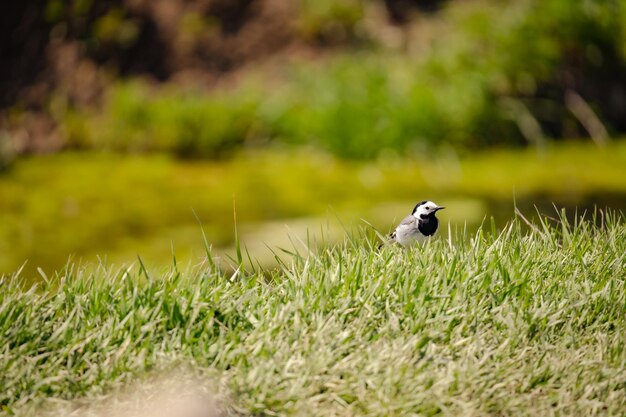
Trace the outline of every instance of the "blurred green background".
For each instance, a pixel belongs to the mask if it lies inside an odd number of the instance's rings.
[[[70,259],[119,263],[132,262],[139,255],[153,266],[170,265],[173,250],[179,259],[200,263],[204,248],[196,213],[212,246],[224,256],[233,252],[235,212],[240,236],[253,257],[271,266],[274,247],[288,247],[309,235],[329,243],[367,222],[385,233],[420,200],[431,199],[450,208],[441,214],[445,227],[477,227],[490,216],[503,223],[514,215],[513,204],[531,215],[535,205],[548,214],[558,209],[626,208],[626,0],[522,0],[517,2],[460,0],[165,0],[43,0],[8,4],[0,30],[0,274],[11,273],[24,264],[27,276],[54,272]]]

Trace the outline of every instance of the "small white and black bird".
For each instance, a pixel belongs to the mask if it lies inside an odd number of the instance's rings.
[[[390,242],[396,242],[404,246],[409,245],[416,241],[421,242],[434,235],[438,228],[439,221],[436,216],[437,211],[446,208],[433,203],[435,202],[425,200],[417,204],[410,215],[404,218],[396,228],[395,231],[390,234],[389,239]],[[380,250],[384,243],[379,246]]]

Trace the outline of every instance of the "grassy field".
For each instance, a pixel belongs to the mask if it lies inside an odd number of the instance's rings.
[[[4,415],[42,415],[41,410],[66,410],[94,399],[107,402],[107,395],[157,370],[176,368],[183,364],[212,382],[230,412],[261,416],[540,415],[623,416],[626,411],[626,226],[624,214],[598,215],[595,222],[570,223],[548,219],[524,229],[517,220],[499,232],[443,231],[437,239],[410,251],[390,246],[377,253],[374,240],[356,235],[315,255],[295,255],[275,270],[242,270],[231,276],[214,267],[210,255],[203,265],[180,271],[174,261],[169,271],[156,276],[147,272],[140,263],[126,270],[112,270],[103,265],[91,270],[69,265],[64,272],[29,289],[22,288],[15,277],[0,280],[0,406]]]

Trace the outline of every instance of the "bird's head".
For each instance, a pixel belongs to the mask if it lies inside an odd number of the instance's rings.
[[[446,208],[438,205],[431,201],[422,201],[416,205],[412,213],[414,217],[423,219],[434,216],[437,211]]]

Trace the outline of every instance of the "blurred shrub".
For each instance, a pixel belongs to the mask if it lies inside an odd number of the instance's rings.
[[[148,87],[139,83],[119,83],[109,91],[104,108],[99,113],[83,114],[73,112],[66,116],[64,123],[70,146],[81,148],[103,148],[130,152],[159,151],[171,152],[183,157],[202,157],[217,158],[227,155],[238,146],[242,145],[251,133],[255,123],[256,108],[258,101],[253,96],[241,95],[235,96],[214,94],[209,96],[190,92],[183,92],[172,89],[152,93]]]
[[[333,0],[298,0],[297,5],[298,11],[297,28],[300,34],[306,39],[315,41],[325,44],[334,44],[357,40],[364,33],[358,29],[364,17],[365,0],[345,0],[341,1]]]
[[[427,144],[444,134],[445,125],[441,119],[440,108],[435,105],[435,98],[432,90],[416,82],[403,66],[404,60],[386,61],[384,57],[364,56],[352,56],[337,59],[317,67],[299,67],[292,73],[291,90],[266,107],[274,106],[267,122],[278,139],[288,143],[316,145],[342,157],[372,158],[387,149],[402,151],[412,144]]]
[[[586,121],[568,107],[566,95],[573,91],[589,104],[590,114],[616,132],[626,132],[626,61],[626,0],[607,1],[527,0],[510,5],[500,2],[454,2],[442,12],[442,25],[432,43],[417,57],[381,50],[339,55],[318,63],[290,64],[277,90],[275,81],[266,87],[244,85],[231,92],[191,93],[165,88],[151,90],[136,83],[118,84],[109,93],[102,114],[83,115],[75,113],[65,118],[64,123],[73,145],[140,151],[171,151],[184,156],[220,157],[243,145],[255,145],[270,142],[316,146],[347,158],[372,158],[389,150],[396,152],[418,151],[447,144],[462,149],[499,145],[541,144],[546,138],[587,136]],[[326,1],[317,5],[321,17],[335,13],[335,7],[360,8],[359,1],[343,4]],[[306,16],[316,16],[312,10]]]
[[[305,69],[293,82],[301,90],[300,99],[278,120],[277,127],[284,136],[296,141],[320,143],[333,152],[349,157],[372,157],[387,148],[403,151],[412,147],[436,146],[443,143],[469,148],[499,144],[541,143],[546,137],[557,138],[588,135],[588,122],[570,109],[565,96],[574,91],[588,103],[600,123],[605,122],[613,131],[626,132],[626,56],[623,51],[626,40],[626,0],[607,1],[528,0],[509,4],[495,1],[453,2],[443,11],[442,22],[432,42],[418,57],[394,56],[377,51],[373,54],[347,56],[317,69]]]
[[[626,40],[624,21],[618,17],[626,8],[625,1],[597,1],[589,0],[577,2],[562,0],[534,1],[522,1],[506,7],[496,3],[475,4],[459,4],[448,10],[449,21],[457,30],[451,31],[433,48],[436,52],[430,57],[431,64],[438,65],[438,70],[448,78],[473,76],[483,81],[484,85],[475,84],[495,100],[501,116],[512,119],[526,139],[533,140],[524,128],[524,120],[531,116],[548,136],[559,137],[587,134],[581,127],[581,120],[576,119],[565,102],[566,93],[571,90],[579,93],[595,108],[599,116],[619,131],[626,129],[622,115],[626,112],[624,75],[626,71],[626,56],[618,49]]]

